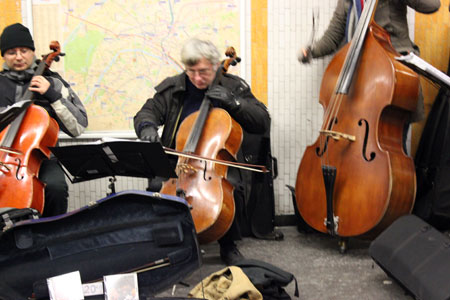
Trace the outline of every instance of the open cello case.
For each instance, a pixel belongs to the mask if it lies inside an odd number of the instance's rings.
[[[180,281],[186,276],[199,268],[201,264],[197,239],[193,221],[186,201],[178,197],[143,191],[127,191],[111,194],[106,197],[79,209],[59,216],[21,221],[3,229],[0,238],[0,299],[7,300],[32,299],[48,299],[47,278],[72,272],[79,271],[82,283],[101,281],[105,275],[135,272],[137,275],[140,299],[145,299]],[[71,182],[79,182],[109,176],[127,176],[150,177],[158,175],[166,176],[172,175],[167,158],[160,145],[156,143],[129,141],[110,141],[101,143],[51,148],[53,152],[67,171],[72,175]],[[88,297],[85,299],[105,299],[101,296]]]

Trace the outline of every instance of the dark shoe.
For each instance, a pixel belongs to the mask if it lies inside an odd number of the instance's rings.
[[[244,259],[244,257],[240,252],[235,245],[230,246],[220,247],[220,257],[223,262],[227,265],[229,266],[234,265],[239,261],[243,259]]]

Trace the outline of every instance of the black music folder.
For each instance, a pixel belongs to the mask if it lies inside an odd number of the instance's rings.
[[[169,160],[160,143],[151,143],[146,141],[115,139],[103,139],[93,143],[56,147],[50,147],[51,151],[58,159],[70,181],[74,183],[105,177],[125,176],[134,177],[151,178],[158,176],[168,178],[177,177],[169,162]]]
[[[32,101],[30,100],[22,100],[12,105],[7,107],[7,108],[0,112],[0,131],[2,131],[18,116],[27,108],[31,105]]]

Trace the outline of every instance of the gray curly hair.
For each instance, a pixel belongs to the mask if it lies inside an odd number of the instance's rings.
[[[206,40],[201,40],[196,38],[192,38],[186,42],[181,51],[181,60],[184,65],[188,66],[192,66],[197,64],[201,58],[204,58],[211,62],[213,65],[217,65],[220,61],[220,54],[218,50],[215,45],[211,42]]]

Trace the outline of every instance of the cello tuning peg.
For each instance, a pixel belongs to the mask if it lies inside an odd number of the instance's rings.
[[[241,62],[241,58],[240,57],[236,57],[236,60],[238,63]]]
[[[65,56],[67,54],[63,53],[60,53],[59,56]]]

